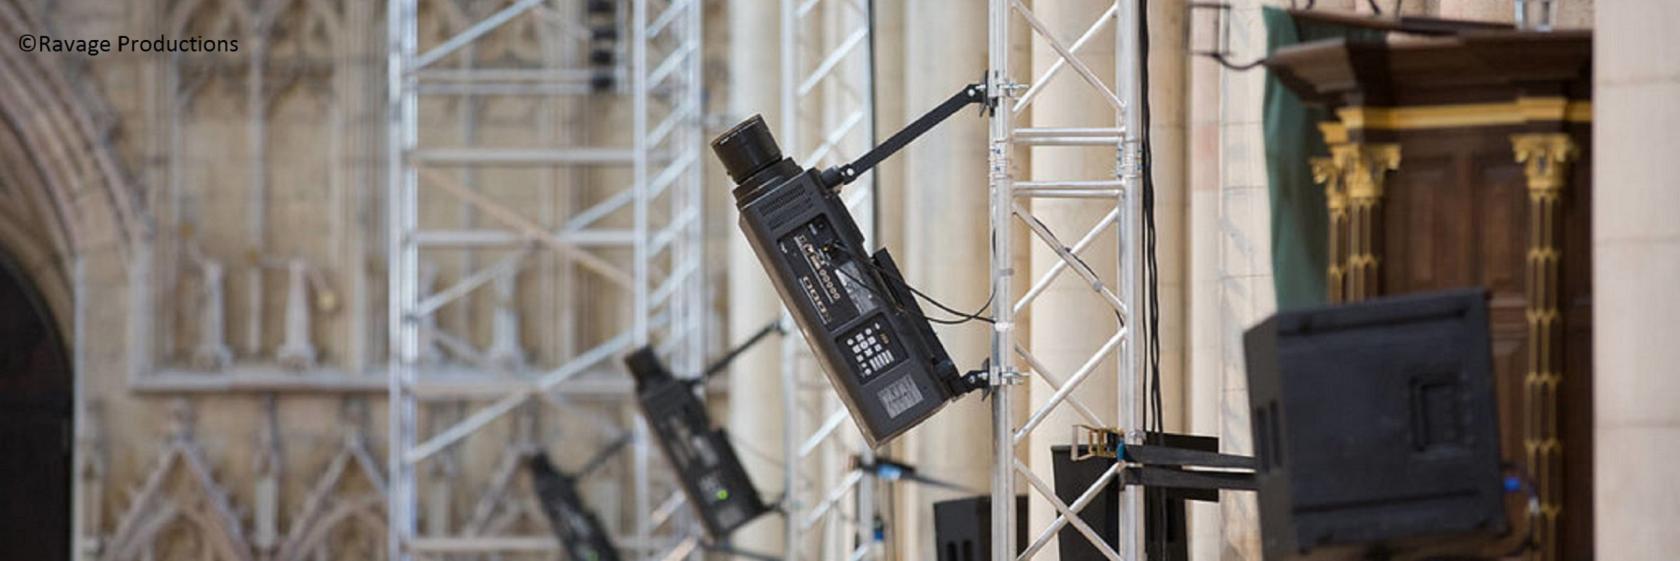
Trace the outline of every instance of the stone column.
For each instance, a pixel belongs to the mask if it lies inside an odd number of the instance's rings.
[[[763,495],[768,498],[781,495],[783,478],[779,449],[783,437],[782,408],[765,405],[779,402],[782,390],[779,343],[772,339],[741,355],[731,367],[728,430],[739,451],[740,458]],[[780,1],[737,1],[728,3],[730,92],[729,115],[734,120],[761,113],[774,132],[780,128]],[[728,223],[729,293],[728,323],[730,347],[743,341],[781,313],[780,303],[752,249],[734,225],[739,217],[732,204],[718,220]],[[741,549],[779,555],[784,547],[780,515],[770,515],[735,532],[733,542]],[[715,182],[709,189],[730,189],[727,178]]]
[[[1596,557],[1603,560],[1672,558],[1680,545],[1680,487],[1673,483],[1674,469],[1680,462],[1680,347],[1675,344],[1675,318],[1680,316],[1680,300],[1673,295],[1680,282],[1680,191],[1674,183],[1673,159],[1680,151],[1680,63],[1671,35],[1680,25],[1680,7],[1668,0],[1629,0],[1597,4],[1595,18],[1594,86],[1592,238],[1593,242],[1594,484]]]
[[[1221,143],[1222,68],[1213,60],[1198,56],[1188,62],[1187,95],[1187,160],[1194,163],[1186,166],[1188,200],[1185,256],[1188,281],[1186,345],[1185,361],[1187,428],[1190,433],[1221,436],[1223,386],[1221,361],[1220,254],[1219,210],[1222,172]],[[1223,521],[1220,503],[1190,502],[1190,559],[1218,561],[1222,549]],[[1205,18],[1198,18],[1191,23],[1192,43],[1199,45],[1211,44],[1215,27],[1207,24]]]
[[[965,110],[916,141],[903,156],[906,182],[901,190],[903,249],[894,248],[912,285],[952,307],[971,313],[987,299],[989,284],[986,121]],[[904,59],[903,122],[912,121],[963,87],[981,78],[986,64],[986,11],[983,6],[965,0],[920,0],[905,3],[903,53]],[[989,488],[990,463],[989,406],[972,394],[951,405],[905,437],[901,450],[926,474],[984,492]],[[900,560],[934,559],[932,502],[964,496],[959,493],[918,485],[899,485],[894,491],[899,497],[901,522],[895,532]],[[977,368],[990,349],[985,324],[973,322],[959,326],[934,326],[941,340],[961,369]],[[951,316],[923,303],[923,309],[932,317]],[[883,200],[883,209],[894,204]]]
[[[1152,167],[1156,193],[1157,250],[1159,269],[1159,281],[1161,362],[1165,424],[1169,431],[1189,431],[1186,344],[1188,328],[1187,271],[1190,263],[1188,223],[1189,169],[1187,153],[1190,82],[1188,57],[1184,34],[1186,0],[1155,0],[1144,2],[1149,10],[1150,50],[1147,67],[1150,73],[1150,90]]]

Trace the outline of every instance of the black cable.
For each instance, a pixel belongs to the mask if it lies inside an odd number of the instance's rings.
[[[979,321],[987,323],[994,323],[993,319],[982,315],[992,304],[995,298],[995,292],[989,293],[987,299],[977,311],[972,313],[966,313],[952,308],[923,293],[906,282],[900,281],[900,284],[914,295],[948,313],[964,318],[960,323],[965,323],[969,321]],[[879,267],[872,264],[878,271]]]
[[[932,323],[947,325],[960,325],[971,321],[994,322],[991,318],[979,315],[990,307],[995,298],[995,293],[989,295],[983,306],[977,311],[973,313],[966,313],[951,308],[931,298],[903,281],[899,281],[900,285],[946,312],[959,316],[957,320],[933,317],[894,305],[897,311],[914,315]],[[893,303],[892,299],[875,291],[869,284],[841,268],[837,266],[834,270],[885,302]],[[894,279],[877,265],[871,263],[867,264],[876,270],[877,274],[886,279]]]
[[[1098,276],[1094,269],[1071,247],[1061,242],[1060,238],[1043,222],[1031,216],[1022,217],[1044,231],[1045,244],[1059,248],[1072,262],[1068,263],[1068,267],[1078,267],[1094,278]],[[1114,314],[1119,325],[1126,326],[1127,322],[1117,309]],[[995,238],[993,242],[995,252]]]
[[[1264,58],[1244,63],[1237,63],[1231,62],[1223,53],[1205,53],[1204,55],[1213,60],[1225,68],[1234,71],[1247,71],[1263,65],[1266,62]]]
[[[1150,140],[1151,108],[1150,104],[1148,3],[1140,0],[1138,4],[1137,28],[1140,101],[1139,108],[1139,126],[1140,151],[1138,164],[1142,175],[1141,203],[1143,216],[1144,268],[1144,281],[1147,299],[1145,317],[1146,366],[1148,370],[1148,394],[1151,404],[1156,435],[1164,435],[1164,414],[1161,394],[1158,285],[1159,275],[1156,246],[1155,195],[1152,167],[1152,149]],[[1158,533],[1154,541],[1156,551],[1164,553],[1166,547],[1167,509],[1164,497],[1157,499]],[[1146,418],[1145,442],[1149,442]],[[1216,56],[1222,65],[1226,64],[1222,57]]]
[[[1151,117],[1149,72],[1147,64],[1149,53],[1148,10],[1146,3],[1140,3],[1138,18],[1138,34],[1140,66],[1139,76],[1140,100],[1140,149],[1139,161],[1143,182],[1141,193],[1144,253],[1145,324],[1145,353],[1149,379],[1148,390],[1155,431],[1164,430],[1164,417],[1160,385],[1159,307],[1158,286],[1157,231],[1155,217],[1155,189],[1152,170],[1152,148],[1149,135]]]

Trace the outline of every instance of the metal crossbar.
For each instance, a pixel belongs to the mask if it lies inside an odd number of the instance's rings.
[[[1015,295],[1016,226],[1029,230],[1028,244],[1044,244],[1058,259],[1035,278],[1019,300],[992,309],[991,372],[994,458],[992,480],[990,561],[1031,560],[1069,526],[1113,561],[1142,561],[1141,491],[1122,485],[1119,528],[1093,528],[1075,514],[1098,498],[1120,473],[1121,464],[1111,465],[1093,485],[1084,489],[1057,490],[1019,459],[1023,443],[1044,441],[1029,438],[1046,430],[1066,435],[1067,427],[1046,426],[1053,413],[1064,408],[1094,426],[1140,426],[1142,401],[1137,376],[1140,353],[1136,352],[1133,312],[1137,307],[1139,181],[1134,164],[1138,134],[1137,71],[1140,65],[1134,28],[1141,0],[1115,0],[1070,43],[1063,41],[1021,0],[989,0],[988,21],[988,94],[1002,110],[992,113],[988,135],[993,294]],[[1070,269],[1089,288],[1091,297],[1116,313],[1112,334],[1072,372],[1055,372],[1038,359],[1029,340],[1017,339],[1016,324],[1031,316],[1033,306],[1057,278]],[[1053,128],[1021,127],[1017,120],[1065,69],[1070,69],[1114,111],[1091,113],[1089,122]],[[1062,147],[1112,147],[1115,160],[1114,175],[1072,179],[1019,177],[1012,161],[1016,149],[1053,150]],[[1111,208],[1069,247],[1056,237],[1046,219],[1034,214],[1030,199],[1071,198]],[[1058,55],[1048,67],[1017,82],[1010,70],[1010,28],[1023,22],[1040,42]],[[1050,525],[1032,532],[1036,537],[1023,551],[1015,544],[1017,519],[1016,480],[1026,480],[1040,502],[1049,504],[1057,515]],[[1112,231],[1117,236],[1115,287],[1103,280],[1110,272],[1094,270],[1083,261],[1099,238]],[[1112,380],[1117,390],[1117,411],[1093,410],[1074,393],[1080,386],[1099,379]],[[1024,376],[1038,377],[1053,393],[1023,419],[1015,416],[1014,407]],[[1116,80],[1103,81],[1078,53],[1115,52]],[[1103,31],[1112,29],[1116,40],[1110,45],[1096,40]],[[1117,529],[1121,538],[1112,545],[1099,537]],[[1059,498],[1076,492],[1072,505]],[[1035,321],[1053,321],[1057,318],[1038,316]],[[1112,357],[1115,368],[1101,366]]]
[[[629,513],[630,524],[612,528],[625,559],[693,559],[699,555],[699,528],[660,462],[652,460],[648,426],[633,414],[630,388],[613,363],[626,350],[655,342],[675,372],[698,373],[704,360],[705,303],[700,150],[703,145],[700,59],[702,2],[695,0],[623,0],[613,3],[612,36],[625,38],[608,68],[590,67],[591,35],[584,0],[511,0],[437,37],[422,37],[421,3],[445,0],[389,0],[388,5],[388,226],[390,359],[388,553],[393,561],[446,554],[556,550],[552,535],[491,535],[475,530],[446,535],[420,532],[419,472],[520,410],[586,407],[563,397],[571,386],[618,389],[593,393],[622,413],[584,423],[607,434],[632,434],[628,463],[614,477],[630,500],[612,510]],[[536,107],[535,137],[510,145],[480,143],[476,107],[515,98]],[[629,102],[628,138],[592,144],[576,132],[587,105],[608,97]],[[439,324],[439,313],[470,317],[480,294],[496,288],[496,341],[481,349],[475,336]],[[462,112],[460,137],[419,132],[423,99],[447,99]],[[541,59],[479,61],[476,52],[496,41],[519,41],[534,34]],[[581,320],[585,304],[621,301],[628,310],[623,324],[590,334]],[[522,336],[516,313],[523,307],[559,311],[558,325],[543,337]],[[577,190],[583,169],[611,169],[630,177],[627,182]],[[517,305],[516,279],[540,284],[543,307]],[[432,291],[434,258],[458,265],[451,280]],[[486,190],[477,183],[484,170],[505,170],[513,179]],[[433,404],[450,404],[466,414],[420,420]],[[507,487],[518,464],[507,464],[495,476]],[[450,210],[462,224],[438,225],[440,210]],[[427,529],[451,526],[446,512],[443,520],[428,520]],[[524,353],[523,342],[541,339],[540,347]],[[519,446],[542,446],[540,439]]]

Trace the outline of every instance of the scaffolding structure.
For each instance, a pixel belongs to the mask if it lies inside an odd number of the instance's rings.
[[[994,306],[990,361],[994,456],[991,503],[991,561],[1029,560],[1055,541],[1061,529],[1070,525],[1111,561],[1142,560],[1142,488],[1121,486],[1118,548],[1110,546],[1076,514],[1119,478],[1123,462],[1115,462],[1071,504],[1058,498],[1056,489],[1019,459],[1020,446],[1039,430],[1066,431],[1070,428],[1044,426],[1050,413],[1066,407],[1091,426],[1124,428],[1128,443],[1140,441],[1144,395],[1138,374],[1143,371],[1134,311],[1139,309],[1141,184],[1140,51],[1135,29],[1142,0],[1115,0],[1070,44],[1055,36],[1023,0],[990,0],[988,4],[988,95],[997,107],[989,120],[989,162],[992,290],[1005,305]],[[1016,339],[1015,322],[1058,276],[1068,273],[1078,275],[1091,290],[1094,305],[1111,307],[1117,315],[1116,329],[1101,347],[1072,372],[1052,372],[1035,358],[1031,340]],[[1114,148],[1114,174],[1105,177],[1057,180],[1018,177],[1011,160],[1018,147],[1102,146]],[[1017,121],[1055,76],[1068,70],[1077,76],[1063,78],[1091,88],[1114,112],[1091,113],[1089,125],[1051,128],[1018,126]],[[1088,205],[1110,207],[1106,215],[1070,245],[1056,238],[1034,213],[1030,201],[1045,198],[1084,199]],[[1021,299],[1015,300],[1013,233],[1018,224],[1060,257],[1055,264],[1031,282]],[[1018,24],[1027,24],[1035,37],[1058,55],[1052,65],[1021,83],[1010,72],[1010,28]],[[1052,506],[1058,515],[1048,527],[1028,529],[1032,541],[1016,555],[1017,477],[1026,481],[1032,492]],[[1117,291],[1077,256],[1110,228],[1117,234]],[[1081,403],[1073,391],[1082,384],[1105,376],[1115,379],[1117,411],[1097,411]],[[1012,413],[1019,385],[1028,374],[1045,382],[1055,392],[1022,420]],[[1112,49],[1117,66],[1112,83],[1102,79],[1076,53]],[[1112,25],[1114,44],[1092,41]],[[1103,372],[1102,363],[1112,355],[1116,369]]]
[[[616,360],[630,350],[652,343],[675,372],[699,374],[706,349],[701,216],[701,2],[697,0],[513,0],[433,39],[425,37],[445,7],[465,12],[454,0],[392,0],[388,3],[387,240],[390,339],[388,496],[389,560],[556,552],[552,534],[503,535],[455,531],[430,519],[422,531],[418,472],[506,418],[518,416],[527,426],[543,407],[572,408],[583,395],[622,413],[597,423],[607,437],[631,434],[627,525],[607,522],[625,559],[678,559],[697,556],[699,535],[670,474],[655,468],[647,426],[634,412],[633,387]],[[443,368],[429,357],[441,341],[456,355],[474,356],[470,334],[450,334],[436,320],[439,311],[489,289],[503,302],[519,297],[510,279],[534,267],[562,295],[560,318],[540,317],[534,323],[563,323],[529,361],[512,351],[513,361],[469,360],[466,368]],[[479,142],[471,133],[449,140],[421,127],[421,104],[459,103],[489,98],[572,104],[573,114],[604,114],[627,121],[612,134],[584,135],[568,132],[553,114],[541,111],[531,127],[546,132],[521,144]],[[538,65],[475,65],[474,48],[499,33],[523,33],[541,34],[545,55]],[[473,251],[490,259],[463,259],[459,277],[434,290],[422,260],[429,254]],[[518,349],[520,321],[499,314],[492,319],[499,343]],[[584,26],[586,9],[614,14],[606,28]],[[459,209],[460,224],[439,225],[438,208]],[[505,487],[520,462],[508,462],[491,489]],[[626,302],[627,311],[593,309],[594,316],[580,317],[579,308],[608,306]],[[459,414],[439,416],[428,404],[455,403]],[[541,448],[542,439],[528,437],[525,442],[526,454]],[[602,56],[592,52],[605,39],[617,46]],[[613,333],[588,333],[585,327],[603,323]]]
[[[851,422],[846,409],[816,366],[809,347],[801,336],[785,336],[781,346],[782,400],[786,426],[783,439],[785,559],[860,560],[878,556],[875,534],[877,477],[862,467],[874,463],[873,452]],[[781,0],[781,131],[788,153],[804,165],[821,169],[847,163],[873,147],[875,140],[873,2],[861,0]],[[877,177],[871,171],[841,195],[871,248],[878,243],[876,232]],[[814,426],[805,426],[804,420],[815,420]],[[784,313],[784,322],[791,327],[791,319]]]

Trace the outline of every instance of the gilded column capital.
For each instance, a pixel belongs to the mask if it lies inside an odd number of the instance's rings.
[[[1570,166],[1579,154],[1579,150],[1574,140],[1567,133],[1526,133],[1510,135],[1515,160],[1523,165],[1530,193],[1557,193],[1566,186]]]
[[[1354,143],[1331,150],[1345,174],[1345,186],[1349,197],[1356,201],[1380,199],[1383,195],[1387,172],[1398,169],[1401,157],[1399,145],[1390,143],[1376,144]]]
[[[1340,210],[1346,207],[1346,191],[1343,185],[1343,171],[1334,157],[1312,157],[1309,161],[1314,182],[1324,186],[1328,208],[1332,211]]]

